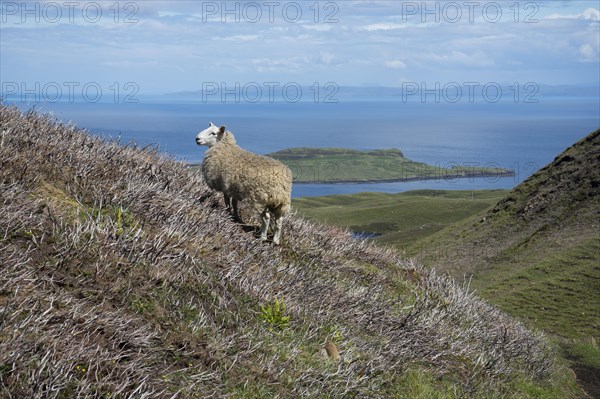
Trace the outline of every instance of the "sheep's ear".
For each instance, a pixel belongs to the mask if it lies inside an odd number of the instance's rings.
[[[219,128],[219,131],[217,135],[218,140],[221,140],[223,138],[226,131],[226,127],[224,125]]]
[[[213,125],[212,121],[209,122],[209,127],[214,126],[214,123]]]

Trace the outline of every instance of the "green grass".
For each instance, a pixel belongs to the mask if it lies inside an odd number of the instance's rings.
[[[577,363],[589,368],[600,370],[600,351],[597,346],[597,342],[593,339],[590,343],[576,342],[564,344],[565,356]]]
[[[391,244],[401,249],[405,249],[420,239],[428,236],[454,223],[490,207],[506,195],[507,190],[469,191],[419,190],[399,194],[367,193],[293,199],[293,205],[300,215],[316,220],[348,228],[356,232],[364,232],[377,233],[383,235],[375,240],[379,242]]]
[[[515,262],[505,265],[501,271],[477,273],[474,277],[474,286],[484,298],[493,299],[494,303],[506,311],[525,320],[534,326],[561,337],[582,340],[600,336],[600,259],[600,239],[591,239],[579,245],[549,256],[538,262]]]
[[[464,393],[457,389],[452,380],[448,378],[435,378],[425,370],[417,368],[406,372],[395,388],[394,397],[405,399],[458,399],[463,397]],[[506,391],[511,393],[501,395],[493,391],[474,388],[475,396],[480,399],[496,399],[500,398],[511,399],[551,399],[558,398],[562,396],[569,397],[576,397],[578,390],[575,383],[566,375],[543,387],[534,381],[525,378],[512,381]]]
[[[512,315],[516,316],[532,327],[547,332],[561,349],[562,356],[578,372],[597,373],[600,368],[600,353],[597,348],[600,336],[600,238],[579,225],[578,241],[560,237],[561,232],[555,232],[552,225],[529,226],[524,222],[520,227],[530,229],[511,234],[507,232],[516,229],[516,216],[512,211],[503,209],[494,214],[494,222],[491,227],[482,222],[491,208],[502,199],[509,198],[518,203],[522,200],[520,191],[507,196],[509,190],[481,191],[446,191],[421,190],[398,194],[366,193],[294,199],[293,204],[298,213],[312,219],[348,228],[359,233],[363,231],[383,234],[375,242],[393,245],[431,266],[444,258],[457,269],[446,269],[460,276],[461,270],[476,270],[470,285],[482,297]],[[552,389],[547,390],[523,380],[516,390],[528,393],[529,397],[555,397]],[[416,385],[430,396],[435,398],[439,391],[431,391],[425,380]],[[508,247],[500,245],[502,235],[513,235],[514,243]],[[410,379],[419,376],[414,375],[406,380],[408,391],[417,398],[421,393],[410,389]],[[487,266],[478,268],[484,258]],[[495,236],[499,244],[494,244]]]
[[[452,179],[476,175],[481,176],[503,174],[512,177],[512,171],[481,165],[473,166],[456,164],[438,165],[430,165],[420,162],[416,162],[406,158],[400,150],[394,149],[365,151],[337,148],[293,148],[272,153],[268,155],[287,164],[293,172],[295,182],[363,182],[438,179]]]

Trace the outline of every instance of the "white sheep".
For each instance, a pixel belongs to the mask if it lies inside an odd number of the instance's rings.
[[[267,235],[272,215],[274,219],[274,244],[280,244],[283,216],[291,209],[292,172],[287,166],[274,159],[249,152],[239,147],[232,133],[226,130],[225,126],[217,127],[211,121],[209,127],[196,135],[196,144],[209,147],[205,154],[202,166],[202,174],[208,186],[213,189],[223,193],[226,207],[237,221],[241,222],[238,210],[238,201],[247,200],[260,212],[262,221],[260,237],[263,241],[267,239]]]

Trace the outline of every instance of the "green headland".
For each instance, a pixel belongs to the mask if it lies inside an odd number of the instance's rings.
[[[307,183],[360,183],[393,182],[420,180],[449,180],[463,178],[495,176],[514,176],[514,171],[507,169],[501,168],[496,165],[476,165],[466,164],[460,159],[456,163],[432,165],[411,160],[405,157],[400,149],[388,149],[364,151],[341,148],[313,148],[301,147],[287,149],[268,154],[272,158],[279,160],[289,166],[294,176],[294,183],[298,184]]]

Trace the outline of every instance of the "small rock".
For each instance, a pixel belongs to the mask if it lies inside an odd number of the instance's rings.
[[[339,352],[337,347],[328,337],[325,344],[325,350],[328,357],[330,359],[336,362],[339,361]]]

